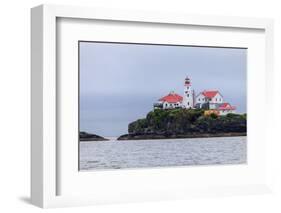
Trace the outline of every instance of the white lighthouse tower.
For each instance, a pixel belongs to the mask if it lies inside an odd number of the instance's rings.
[[[191,82],[189,78],[187,77],[185,78],[184,89],[183,101],[182,103],[183,107],[188,109],[190,108],[194,108],[194,92],[191,87]]]

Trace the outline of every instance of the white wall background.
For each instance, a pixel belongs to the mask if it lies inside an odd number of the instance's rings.
[[[281,77],[280,73],[281,65],[279,58],[281,57],[281,6],[279,0],[214,0],[210,1],[206,0],[175,0],[171,1],[157,0],[140,0],[136,1],[122,0],[82,0],[78,1],[70,0],[43,1],[33,0],[10,0],[1,2],[0,13],[1,38],[0,55],[1,73],[0,80],[1,101],[0,108],[1,139],[0,158],[0,212],[36,212],[41,210],[29,204],[29,198],[30,158],[29,154],[30,144],[30,64],[30,8],[44,3],[67,4],[85,6],[108,7],[114,8],[148,10],[167,12],[182,12],[194,14],[206,14],[259,17],[269,17],[275,19],[275,79],[276,87],[275,98],[280,99]],[[272,149],[275,187],[272,195],[249,196],[201,199],[152,203],[126,204],[103,206],[85,207],[65,209],[46,210],[54,212],[66,211],[73,212],[79,211],[88,212],[182,212],[236,212],[281,212],[281,166],[277,162],[281,162],[279,152],[281,152],[281,141],[278,137],[278,121],[281,117],[277,110],[281,105],[279,99],[273,107],[275,111],[276,133],[273,138]]]

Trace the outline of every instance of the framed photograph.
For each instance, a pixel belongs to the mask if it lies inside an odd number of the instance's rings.
[[[32,9],[31,51],[32,55],[32,128],[31,196],[33,204],[42,207],[68,206],[152,200],[178,199],[200,196],[217,196],[251,194],[270,192],[270,174],[266,149],[270,144],[271,119],[266,112],[267,107],[274,103],[271,96],[273,72],[273,21],[268,19],[206,16],[198,16],[182,14],[166,14],[136,11],[108,10],[62,6],[43,5]]]
[[[104,169],[146,168],[161,167],[227,164],[247,164],[247,113],[246,100],[247,48],[231,47],[221,47],[131,43],[84,41],[79,41],[79,114],[79,170],[86,171]]]

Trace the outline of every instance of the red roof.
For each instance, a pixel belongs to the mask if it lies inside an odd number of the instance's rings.
[[[221,110],[235,110],[236,109],[233,105],[232,107],[229,103],[224,103],[220,105],[218,109]]]
[[[175,93],[169,93],[169,94],[165,96],[158,100],[161,101],[165,101],[169,103],[173,103],[182,102],[183,98],[183,97]]]
[[[219,91],[213,91],[209,90],[209,91],[206,90],[202,92],[203,95],[208,98],[213,98],[217,93],[218,95]]]

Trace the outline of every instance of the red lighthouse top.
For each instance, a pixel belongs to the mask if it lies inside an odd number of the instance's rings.
[[[186,77],[185,80],[185,86],[191,86],[191,82],[189,77]]]

